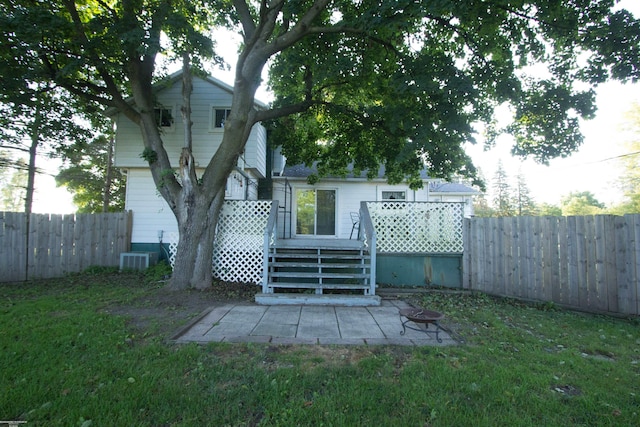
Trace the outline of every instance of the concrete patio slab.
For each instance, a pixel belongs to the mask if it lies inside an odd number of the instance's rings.
[[[438,344],[434,335],[418,330],[407,329],[405,334],[401,336],[402,322],[398,310],[411,306],[402,300],[389,300],[383,299],[380,306],[367,307],[319,306],[305,306],[284,305],[267,306],[248,303],[229,304],[212,308],[199,317],[196,321],[172,338],[177,343],[196,342],[200,343],[213,342],[241,342],[266,343],[288,345],[292,344],[325,345],[385,345],[434,346],[453,345],[458,344],[443,330],[439,335],[443,342]],[[419,326],[411,323],[412,327]]]

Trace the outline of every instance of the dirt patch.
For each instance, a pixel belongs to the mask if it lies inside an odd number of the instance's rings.
[[[220,282],[208,289],[200,291],[196,290],[174,291],[166,290],[160,282],[158,288],[150,288],[142,295],[125,305],[111,305],[104,310],[111,314],[123,316],[128,319],[128,324],[135,334],[160,336],[164,338],[170,338],[176,331],[207,310],[212,307],[234,302],[253,302],[256,293],[260,290],[258,286],[252,284]]]

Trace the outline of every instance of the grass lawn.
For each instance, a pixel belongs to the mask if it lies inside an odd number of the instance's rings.
[[[158,283],[141,274],[94,271],[61,279],[0,286],[0,420],[25,420],[28,426],[282,426],[305,425],[348,426],[640,426],[640,321],[561,311],[551,306],[534,306],[477,295],[433,293],[414,297],[413,301],[447,314],[445,325],[463,344],[449,347],[282,346],[242,344],[175,345],[167,343],[167,337],[214,300],[247,297],[240,291],[167,294]]]

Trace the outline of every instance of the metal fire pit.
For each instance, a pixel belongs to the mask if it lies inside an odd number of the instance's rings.
[[[439,325],[439,321],[444,318],[444,314],[435,311],[417,308],[404,308],[406,309],[401,309],[399,313],[402,321],[402,317],[406,317],[406,320],[402,322],[403,329],[400,333],[400,335],[404,335],[406,333],[406,329],[410,329],[424,332],[428,334],[435,333],[435,337],[438,343],[442,343],[442,339],[439,336],[439,331],[444,329]],[[417,324],[424,324],[425,328],[414,327],[406,325],[409,322],[413,322]],[[435,330],[429,330],[429,325],[432,324],[435,326]]]

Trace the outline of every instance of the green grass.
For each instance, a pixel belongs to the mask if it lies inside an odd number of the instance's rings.
[[[445,325],[466,342],[461,346],[413,348],[403,347],[276,346],[243,344],[170,345],[153,325],[145,332],[132,328],[125,317],[108,314],[109,307],[145,304],[143,296],[159,289],[140,275],[96,271],[57,280],[0,286],[0,420],[26,420],[29,426],[230,426],[253,425],[276,426],[307,425],[346,426],[553,426],[560,425],[627,426],[640,424],[640,337],[638,321],[568,312],[549,306],[533,306],[468,294],[429,294],[420,301],[421,305],[447,313]]]

